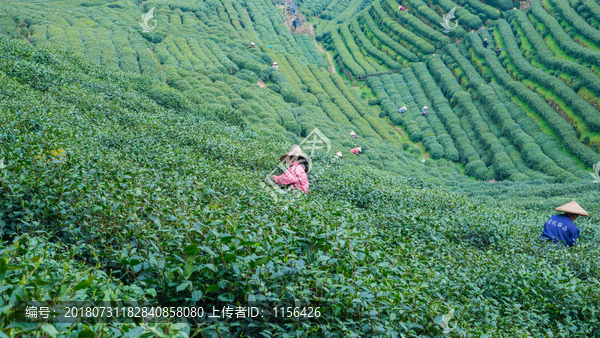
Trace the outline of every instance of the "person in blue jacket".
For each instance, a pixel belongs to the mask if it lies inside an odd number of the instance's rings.
[[[554,215],[545,223],[545,227],[540,237],[543,240],[553,241],[553,243],[561,242],[567,246],[571,246],[575,245],[580,233],[580,231],[573,222],[580,215],[588,217],[589,215],[577,202],[573,201],[554,209],[565,213],[561,215]]]

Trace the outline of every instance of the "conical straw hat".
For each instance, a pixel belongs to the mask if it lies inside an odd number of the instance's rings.
[[[362,152],[362,148],[360,147],[356,148],[361,152]]]
[[[557,211],[560,211],[568,213],[576,214],[584,216],[589,216],[589,215],[577,202],[573,201],[554,209]]]
[[[293,145],[288,153],[285,154],[280,157],[280,162],[285,162],[289,165],[290,165],[295,161],[299,162],[300,163],[305,163],[307,168],[308,168],[307,173],[309,172],[312,166],[312,164],[310,158],[303,153],[300,146],[298,145]]]
[[[351,130],[350,135],[355,135],[354,131],[352,131]]]
[[[342,151],[338,152],[335,154],[339,157],[342,157],[342,152],[340,152]]]

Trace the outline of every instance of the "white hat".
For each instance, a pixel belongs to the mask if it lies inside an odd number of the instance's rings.
[[[277,65],[277,62],[273,62],[274,65]]]
[[[353,130],[352,132],[351,130],[350,135],[356,135]]]
[[[426,109],[429,107],[425,106],[422,108]]]
[[[568,213],[581,215],[584,216],[589,216],[589,215],[577,202],[573,201],[554,209],[557,211],[560,211]]]
[[[336,153],[337,156],[341,158],[342,156],[342,152],[340,151]]]
[[[362,152],[362,148],[361,147],[357,147],[357,149],[361,152]]]

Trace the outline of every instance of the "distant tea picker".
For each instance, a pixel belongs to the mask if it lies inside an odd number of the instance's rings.
[[[360,151],[361,153],[362,151],[362,147],[356,147],[358,148],[354,148],[349,151],[352,153],[358,155]]]
[[[351,137],[355,139],[357,138],[357,136],[354,131],[351,131],[350,134]]]
[[[561,242],[567,246],[571,246],[575,245],[580,233],[580,231],[574,223],[575,219],[580,215],[588,217],[589,215],[577,202],[573,201],[554,209],[565,213],[564,214],[552,216],[545,224],[544,230],[540,237],[543,240],[553,241],[553,243]]]
[[[310,170],[310,159],[304,155],[299,145],[293,145],[289,152],[280,157],[280,161],[290,165],[288,169],[284,174],[270,177],[275,183],[283,185],[289,185],[292,190],[297,189],[308,194],[309,186],[307,175]]]

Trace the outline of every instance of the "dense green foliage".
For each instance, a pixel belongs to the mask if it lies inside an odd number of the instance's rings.
[[[549,89],[556,95],[561,98],[583,119],[590,130],[596,131],[600,131],[600,116],[596,110],[562,81],[531,65],[523,56],[515,40],[514,36],[510,27],[505,20],[500,19],[497,24],[504,43],[506,46],[506,50],[512,63],[521,74]]]
[[[374,21],[368,11],[364,10],[362,14],[369,31],[373,34],[375,38],[396,53],[401,57],[409,61],[417,61],[418,57],[412,52],[404,46],[394,40],[388,35],[382,31],[380,29]]]
[[[320,67],[325,67],[328,65],[324,59],[319,53],[313,43],[311,38],[306,35],[300,34],[295,34],[294,37],[296,42],[302,50],[304,54],[307,59],[307,61],[315,64]]]
[[[481,179],[486,177],[487,173],[486,167],[472,145],[466,133],[461,127],[459,119],[452,110],[448,102],[442,93],[442,89],[452,99],[456,95],[461,95],[462,89],[458,84],[452,74],[444,65],[438,57],[431,57],[426,63],[435,76],[435,78],[441,85],[441,91],[437,86],[433,86],[433,79],[427,78],[431,94],[433,105],[441,119],[443,120],[448,130],[460,152],[460,158],[462,163],[466,165],[465,170],[468,174]],[[465,109],[463,106],[463,113]]]
[[[397,94],[393,96],[394,99],[398,107],[407,107],[407,111],[404,115],[397,112],[390,115],[390,119],[396,124],[405,126],[406,129],[411,139],[417,141],[421,141],[423,137],[423,130],[427,129],[428,124],[426,118],[422,116],[420,111],[415,102],[409,90],[407,85],[402,76],[398,74],[395,74],[391,77],[394,83]],[[393,89],[388,87],[388,91]]]
[[[558,167],[556,163],[545,154],[544,154],[534,138],[525,132],[522,128],[531,126],[531,122],[525,123],[520,119],[518,124],[512,117],[516,114],[514,104],[509,107],[506,106],[507,101],[499,99],[491,86],[483,82],[479,75],[462,55],[460,54],[455,46],[449,44],[446,48],[461,67],[472,84],[472,88],[486,105],[493,118],[502,128],[503,134],[506,135],[520,148],[523,155],[530,166],[550,176],[561,177],[564,179],[572,179],[573,175],[568,175],[565,170]],[[551,150],[550,155],[557,152],[555,148]],[[454,95],[450,88],[448,88],[450,94]],[[568,164],[564,165],[569,168]],[[507,94],[503,94],[505,98]]]
[[[394,17],[404,24],[402,25],[407,25],[411,27],[411,29],[418,33],[422,36],[434,42],[439,43],[449,43],[450,39],[446,36],[440,32],[426,24],[425,23],[406,11],[398,11],[399,5],[395,0],[383,0],[382,5],[388,12],[390,16]]]
[[[354,58],[352,54],[348,50],[345,45],[340,34],[336,31],[331,31],[331,39],[336,50],[340,58],[344,65],[348,68],[352,75],[357,76],[361,74],[365,74],[365,71]],[[359,57],[358,55],[355,56]]]
[[[1,2],[0,14],[0,336],[88,337],[92,336],[149,337],[156,335],[134,324],[34,326],[13,323],[15,301],[36,299],[145,300],[157,305],[169,302],[214,307],[275,303],[321,306],[322,318],[268,322],[263,318],[223,320],[196,326],[161,324],[159,337],[596,337],[600,331],[599,228],[600,193],[589,172],[600,159],[598,3],[586,0],[533,1],[529,11],[512,10],[512,1],[444,0],[307,0],[296,3],[309,23],[293,31],[280,3],[266,0],[129,1],[89,0],[82,2],[58,1]],[[280,174],[279,155],[302,141],[304,151],[312,153],[309,194],[278,193],[264,185],[271,174]],[[568,248],[537,242],[541,229],[555,207],[573,200],[579,202],[592,216],[575,221],[581,232],[577,247]],[[318,128],[332,146],[310,150],[310,140],[303,140]],[[459,28],[446,34],[439,22],[455,6]],[[138,21],[153,7],[157,25],[151,32],[142,33]],[[348,151],[361,146],[359,156]]]
[[[447,99],[443,95],[435,81],[431,76],[427,68],[423,63],[413,65],[414,73],[419,81],[419,85],[410,85],[410,81],[408,78],[409,88],[419,106],[425,106],[430,107],[426,116],[427,120],[432,126],[436,134],[438,141],[444,146],[445,152],[445,158],[451,161],[455,162],[459,161],[459,153],[455,146],[453,139],[448,135],[447,128],[452,129],[458,127],[452,123],[454,114],[449,107]],[[426,97],[422,96],[426,93]]]
[[[450,12],[454,7],[455,11],[454,14],[462,24],[464,24],[472,29],[477,29],[482,26],[483,22],[478,16],[471,13],[466,9],[460,7],[456,8],[456,4],[450,0],[435,0],[432,2],[442,8],[446,12]]]
[[[508,10],[512,8],[514,6],[513,5],[512,1],[508,0],[489,0],[491,1],[486,1],[486,3],[494,7],[498,8],[502,10]]]
[[[475,14],[479,13],[480,19],[481,17],[483,22],[487,19],[496,20],[500,18],[500,14],[499,10],[486,4],[485,4],[478,0],[465,0],[465,8]],[[460,0],[456,2],[460,4]],[[482,14],[484,17],[482,18]]]
[[[426,22],[430,25],[434,25],[439,27],[438,24],[444,22],[443,18],[433,9],[428,6],[423,0],[406,0],[401,2],[410,8],[415,10],[420,16],[424,22]],[[453,31],[449,33],[450,36],[458,38],[462,37],[466,32],[463,27],[457,26]]]
[[[306,13],[311,16],[315,16],[319,15],[329,6],[332,1],[330,0],[306,0],[304,1],[298,1],[299,7],[301,11]]]
[[[480,38],[475,34],[468,34],[467,36],[473,49],[479,56],[484,58],[489,65],[491,70],[502,85],[526,103],[539,114],[560,138],[565,146],[581,160],[587,165],[590,166],[600,161],[600,155],[579,141],[575,132],[571,126],[539,96],[527,88],[520,82],[514,81],[502,66],[496,57],[495,53],[482,47]]]
[[[355,17],[352,21],[351,25],[352,31],[356,37],[359,43],[367,52],[383,62],[387,66],[394,70],[398,70],[402,68],[401,64],[392,59],[386,54],[380,51],[375,47],[371,43],[364,34],[361,29],[357,19]]]
[[[598,66],[600,66],[600,52],[589,49],[582,46],[576,42],[563,30],[561,26],[555,18],[547,13],[542,6],[539,0],[533,0],[531,3],[531,12],[537,20],[544,24],[545,28],[549,31],[558,45],[567,53],[572,56]]]
[[[358,64],[362,67],[367,74],[372,74],[377,72],[378,70],[370,64],[365,59],[359,47],[355,43],[353,35],[350,31],[349,27],[346,25],[342,25],[340,28],[340,32],[345,42],[348,47],[350,52],[353,56]]]
[[[549,0],[553,7],[557,9],[557,13],[560,13],[560,17],[570,23],[576,31],[588,39],[592,42],[596,44],[600,44],[600,32],[596,29],[590,26],[586,21],[582,19],[570,5],[568,2],[562,1],[553,0]]]
[[[515,16],[516,21],[528,40],[536,50],[536,56],[539,57],[540,62],[549,68],[552,69],[563,71],[571,75],[580,77],[587,88],[591,89],[596,95],[600,94],[600,79],[592,73],[590,72],[588,68],[578,63],[563,59],[555,58],[550,50],[545,44],[543,39],[534,28],[533,26],[525,14],[519,11]]]
[[[392,18],[386,10],[381,6],[377,5],[377,1],[370,12],[370,14],[379,22],[383,25],[385,31],[391,32],[401,40],[406,41],[417,48],[422,53],[428,54],[433,53],[435,49],[434,46],[429,43],[425,40],[418,36],[409,29],[405,28]]]

